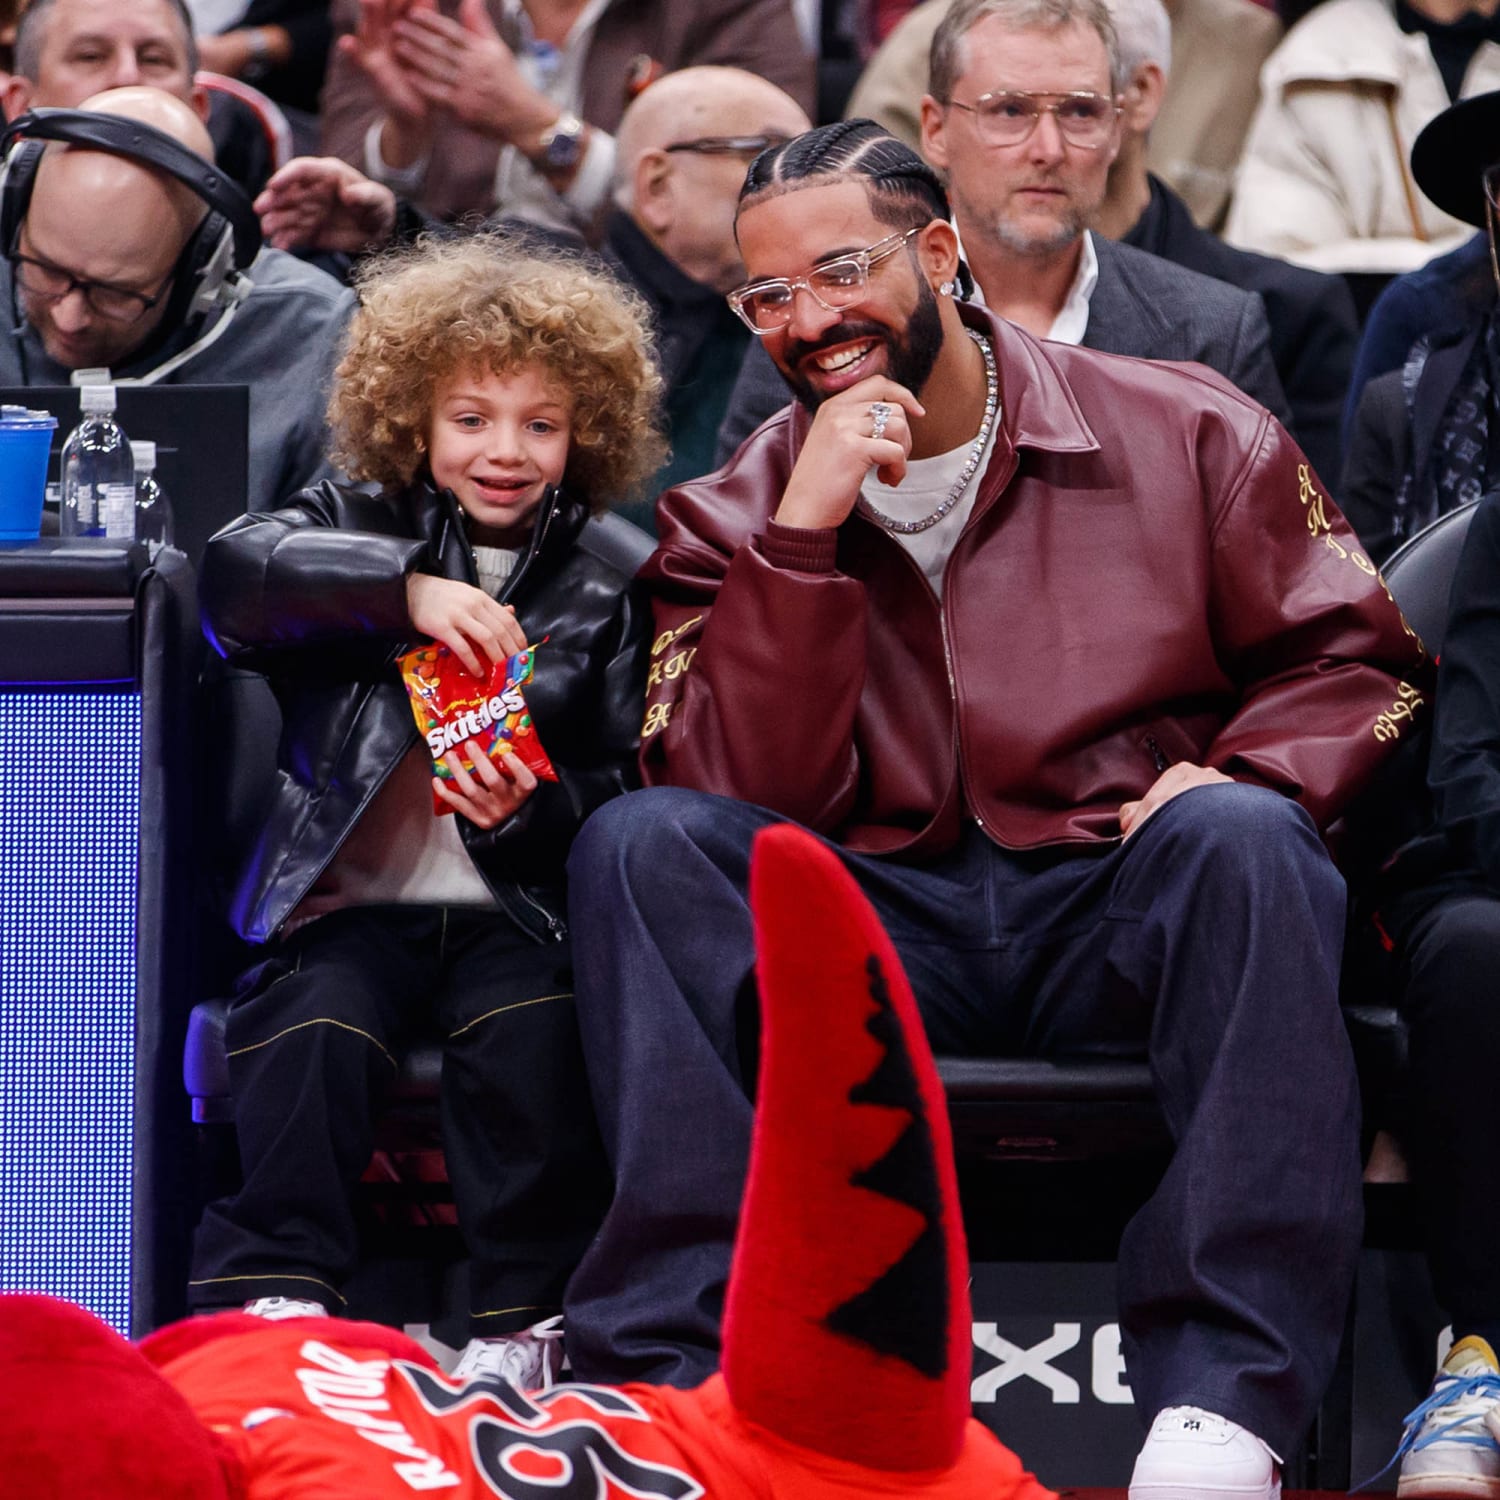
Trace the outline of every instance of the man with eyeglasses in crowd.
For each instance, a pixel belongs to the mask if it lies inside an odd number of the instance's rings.
[[[614,207],[606,221],[601,252],[614,270],[644,298],[652,310],[666,391],[667,431],[673,455],[651,493],[711,470],[719,426],[750,337],[722,298],[744,275],[734,230],[735,205],[747,165],[759,152],[807,130],[810,121],[793,98],[761,76],[736,68],[701,65],[666,75],[644,91],[626,110],[615,135]],[[340,159],[324,157],[297,159],[278,172],[256,203],[268,238],[281,247],[364,254],[429,225],[421,212]],[[650,528],[653,524],[650,504],[625,507],[628,517]]]
[[[0,345],[0,386],[67,385],[76,369],[106,368],[119,383],[242,384],[249,387],[248,501],[251,509],[271,509],[296,490],[330,476],[324,408],[330,374],[355,297],[333,278],[279,251],[264,248],[238,275],[238,298],[200,310],[183,255],[209,208],[204,200],[150,164],[110,152],[53,141],[36,167],[26,211],[0,263],[0,304],[8,318]],[[80,107],[138,121],[212,162],[212,142],[191,106],[156,87],[136,86],[106,91]]]
[[[1259,297],[1088,231],[1105,200],[1110,168],[1122,145],[1121,96],[1129,81],[1106,0],[955,0],[933,36],[928,95],[921,101],[922,153],[947,179],[963,256],[974,278],[977,300],[1040,337],[1141,358],[1199,361],[1218,371],[1285,422],[1290,416],[1271,353],[1267,320]],[[769,361],[749,357],[719,440],[721,459],[785,399]]]
[[[1338,1351],[1361,1229],[1357,1080],[1336,999],[1345,892],[1318,836],[1403,737],[1427,690],[1425,654],[1283,428],[1217,374],[1069,348],[955,298],[960,250],[939,179],[910,149],[867,121],[818,128],[754,161],[741,198],[737,229],[749,280],[729,298],[799,399],[752,437],[724,470],[661,497],[659,548],[641,574],[657,613],[641,745],[645,789],[602,809],[584,828],[570,858],[577,1001],[596,1105],[617,1179],[613,1203],[565,1298],[569,1350],[579,1376],[692,1384],[710,1371],[749,1135],[753,1061],[741,1048],[754,998],[745,880],[754,831],[780,819],[801,823],[837,847],[893,936],[938,1053],[1148,1058],[1177,1151],[1159,1189],[1126,1230],[1118,1258],[1126,1373],[1150,1432],[1131,1482],[1133,1500],[1276,1496],[1278,1466],[1312,1416]]]

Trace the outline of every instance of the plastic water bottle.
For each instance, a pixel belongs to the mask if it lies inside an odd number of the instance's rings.
[[[135,534],[135,477],[129,443],[114,417],[116,389],[111,385],[81,385],[80,392],[82,420],[67,439],[62,450],[60,532],[65,537],[131,540]]]
[[[174,540],[173,513],[168,499],[154,473],[156,462],[156,444],[151,441],[131,440],[130,445],[135,475],[135,534],[137,539],[146,542],[153,556],[163,546],[171,546]]]

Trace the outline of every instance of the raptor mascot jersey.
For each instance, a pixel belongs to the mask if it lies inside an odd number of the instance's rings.
[[[760,834],[751,871],[764,1041],[752,1159],[726,1307],[722,1372],[695,1389],[566,1385],[528,1394],[493,1376],[461,1383],[447,1378],[422,1348],[389,1328],[326,1318],[272,1323],[233,1313],[173,1324],[132,1347],[87,1313],[49,1298],[19,1295],[0,1300],[0,1469],[6,1490],[37,1500],[389,1500],[432,1492],[469,1500],[772,1500],[896,1495],[931,1500],[1045,1500],[1050,1495],[968,1411],[970,1324],[966,1265],[944,1101],[906,981],[887,937],[836,855],[786,825]]]

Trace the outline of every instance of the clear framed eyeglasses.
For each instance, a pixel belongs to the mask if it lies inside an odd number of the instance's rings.
[[[786,326],[791,320],[796,293],[806,289],[823,308],[839,312],[863,300],[872,268],[898,252],[912,237],[920,233],[923,226],[891,235],[864,249],[818,263],[802,277],[766,279],[749,283],[727,294],[728,304],[754,334],[763,337]]]
[[[779,132],[733,136],[708,136],[676,142],[661,149],[668,153],[688,153],[751,158],[768,149],[786,144],[792,138]]]
[[[1022,144],[1032,135],[1044,113],[1052,113],[1064,142],[1085,149],[1095,150],[1106,144],[1122,108],[1117,98],[1088,91],[1062,92],[1039,92],[997,90],[980,96],[971,104],[952,99],[951,106],[974,114],[979,135],[991,146],[1013,146]]]

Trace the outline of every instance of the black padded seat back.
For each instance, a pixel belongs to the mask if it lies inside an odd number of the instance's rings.
[[[1466,504],[1442,516],[1410,538],[1390,556],[1382,573],[1399,606],[1434,658],[1439,655],[1446,630],[1452,581],[1471,520],[1478,501]]]

